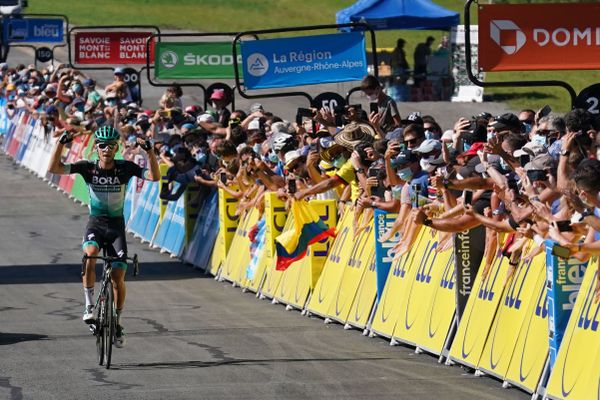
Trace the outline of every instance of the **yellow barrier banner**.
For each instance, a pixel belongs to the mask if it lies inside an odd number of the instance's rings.
[[[356,291],[355,297],[346,321],[347,327],[353,327],[366,330],[369,318],[375,302],[377,293],[377,279],[375,258],[374,255],[368,264],[361,281]]]
[[[472,291],[469,298],[450,351],[450,358],[459,363],[475,368],[479,362],[494,316],[503,297],[504,285],[508,269],[508,261],[503,257],[496,257],[485,280],[482,279],[483,268],[479,269]]]
[[[219,243],[220,238],[226,236],[221,232],[226,229],[221,225],[219,228],[219,230],[211,256],[208,268],[208,272],[215,277],[218,273],[220,267],[225,259],[226,255],[224,251],[224,243]]]
[[[274,299],[281,303],[291,306],[298,309],[303,309],[310,292],[311,264],[312,250],[309,248],[305,257],[291,264],[285,271],[281,271],[282,273],[280,281],[275,294]]]
[[[347,322],[351,307],[364,274],[368,267],[372,262],[375,255],[375,246],[373,230],[373,220],[356,236],[350,253],[347,262],[343,265],[343,273],[338,287],[333,297],[327,314],[329,318],[345,324]]]
[[[600,348],[600,303],[595,301],[594,291],[598,274],[597,268],[591,267],[587,269],[561,344],[547,387],[547,394],[550,399],[598,399],[599,366],[597,362]]]
[[[319,279],[311,296],[308,309],[311,313],[326,317],[334,294],[338,286],[344,270],[343,266],[347,261],[354,243],[354,238],[352,233],[353,211],[348,207],[338,225],[337,234]]]
[[[277,197],[276,193],[267,191],[264,195],[265,209],[264,213],[265,221],[265,244],[263,248],[259,250],[260,252],[255,273],[253,279],[246,279],[243,285],[245,289],[256,293],[259,291],[271,264],[272,264],[275,257],[275,238],[282,233],[286,224],[288,213],[285,207],[285,202]]]
[[[449,248],[450,256],[440,275],[438,280],[434,282],[435,288],[431,301],[430,308],[425,314],[425,318],[420,319],[421,323],[414,329],[414,333],[419,335],[413,340],[419,348],[420,348],[437,355],[442,353],[451,326],[453,322],[456,310],[456,297],[455,288],[456,284],[455,263],[454,255],[452,249]],[[438,270],[436,265],[434,271]]]
[[[316,284],[321,273],[333,241],[332,237],[328,237],[316,243],[314,243],[310,246],[305,257],[287,268],[284,272],[275,295],[275,299],[280,302],[299,309],[303,309],[310,292]],[[335,200],[312,200],[309,204],[328,228],[335,227],[336,223],[336,205]]]
[[[256,293],[260,290],[260,287],[263,282],[264,277],[266,272],[269,265],[272,260],[269,256],[265,248],[261,248],[257,256],[258,258],[254,275],[252,279],[249,279],[246,275],[246,278],[243,282],[242,287],[247,290]]]
[[[184,192],[185,222],[185,233],[186,231],[185,241],[186,245],[192,236],[198,218],[198,214],[203,204],[200,197],[203,193],[204,198],[209,197],[208,191],[196,184],[189,184]]]
[[[519,333],[525,321],[530,319],[527,313],[534,310],[529,306],[538,299],[534,296],[540,286],[544,284],[546,271],[544,254],[540,254],[532,260],[522,261],[515,271],[504,293],[504,297],[497,311],[479,363],[478,368],[490,374],[502,379],[506,376],[511,358],[514,352]]]
[[[529,310],[519,333],[515,348],[505,379],[506,381],[531,393],[535,392],[542,374],[549,350],[548,335],[548,318],[547,295],[545,282],[545,278],[542,278],[542,282],[534,290],[535,302],[531,302]],[[539,256],[545,270],[545,258],[543,253],[533,260],[535,261]]]
[[[392,338],[397,318],[400,313],[400,304],[406,291],[410,277],[410,272],[415,258],[420,259],[421,255],[418,251],[422,242],[427,240],[423,237],[426,229],[422,229],[410,250],[393,263],[390,269],[381,298],[379,300],[371,328],[371,332],[385,337]]]
[[[168,184],[167,170],[170,168],[167,164],[160,163],[159,166],[160,174],[161,176],[159,193],[163,193],[163,187],[167,186]],[[166,211],[168,204],[168,200],[160,199],[160,214],[159,223],[161,222]]]
[[[266,192],[264,195],[266,224],[266,237],[265,248],[269,257],[274,259],[275,253],[275,239],[283,232],[286,222],[288,216],[288,212],[285,207],[285,201],[278,198],[276,193],[272,192]]]
[[[274,298],[276,294],[285,271],[280,271],[276,270],[276,258],[274,254],[273,257],[267,260],[266,271],[264,282],[260,291],[261,297],[266,298]],[[293,214],[289,214],[284,227],[283,232],[286,232],[293,228],[294,224],[294,219]],[[299,264],[304,260],[299,260],[297,263]],[[293,263],[288,270],[293,266],[297,264]]]
[[[447,299],[446,304],[435,304],[439,301],[437,293],[445,291],[442,282],[451,277],[453,269],[453,252],[450,248],[440,254],[437,232],[426,228],[423,233],[424,238],[417,249],[419,256],[415,261],[416,268],[411,269],[409,285],[406,291],[406,300],[401,303],[400,311],[393,334],[393,338],[399,341],[417,346],[439,355],[441,351],[454,315],[455,309],[454,293],[447,293]],[[446,293],[452,291],[446,289]],[[434,322],[432,327],[432,316]]]
[[[258,220],[259,211],[254,208],[245,213],[238,226],[231,244],[231,249],[229,251],[221,269],[221,278],[239,284],[243,277],[245,279],[246,269],[250,261],[250,240],[247,234],[253,226]]]
[[[215,244],[211,261],[210,273],[216,276],[220,267],[226,259],[231,243],[236,232],[239,221],[239,217],[236,213],[238,200],[223,189],[219,189],[218,192],[219,231]],[[236,190],[237,186],[231,189]]]

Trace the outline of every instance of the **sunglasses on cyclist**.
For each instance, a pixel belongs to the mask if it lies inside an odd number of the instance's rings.
[[[113,150],[118,147],[118,143],[114,142],[110,143],[106,143],[100,142],[102,143],[97,143],[97,146],[99,150],[104,150],[106,149]]]

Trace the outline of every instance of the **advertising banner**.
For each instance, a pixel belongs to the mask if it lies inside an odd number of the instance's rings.
[[[479,65],[483,71],[565,70],[600,69],[600,25],[597,17],[600,12],[600,3],[591,3],[541,4],[505,4],[479,5],[478,21],[479,25]]]
[[[459,320],[465,308],[481,263],[483,257],[485,246],[485,228],[481,226],[469,230],[455,234],[455,244],[456,280],[456,291],[457,313]]]
[[[186,42],[168,43],[160,42],[156,44],[155,53],[155,77],[158,79],[233,79],[235,76],[233,65],[234,61],[231,49],[231,42],[194,43]],[[237,61],[241,68],[241,55],[238,48]]]
[[[390,228],[391,229],[397,217],[398,213],[388,213],[379,209],[374,209],[374,221],[375,227],[374,231],[375,237],[375,256],[377,279],[377,296],[378,300],[382,296],[388,274],[392,264],[393,258],[396,252],[392,249],[400,241],[400,233],[398,232],[390,239],[382,243],[380,240]]]
[[[3,28],[3,37],[10,43],[60,43],[64,42],[64,23],[63,19],[35,18],[25,18],[23,19],[9,19],[5,20]]]
[[[146,42],[153,32],[102,32],[80,31],[75,33],[73,50],[76,64],[102,64],[121,65],[125,64],[136,65],[146,65]],[[150,45],[150,59],[153,59],[153,45]]]
[[[577,296],[582,283],[587,266],[587,262],[582,262],[575,258],[562,259],[551,253],[555,244],[552,240],[546,240],[546,265],[547,277],[546,281],[548,301],[548,308],[550,351],[550,365],[553,366],[568,322],[574,307]]]
[[[354,32],[300,37],[245,41],[241,44],[244,84],[248,89],[259,89],[295,86],[361,80],[367,73],[367,62],[365,48],[364,34],[360,32]]]
[[[595,298],[595,288],[598,277],[598,272],[596,266],[586,269],[584,278],[581,284],[580,292],[575,301],[565,334],[547,385],[547,399],[570,399],[576,400],[599,399],[600,377],[598,359],[600,355],[600,304]]]

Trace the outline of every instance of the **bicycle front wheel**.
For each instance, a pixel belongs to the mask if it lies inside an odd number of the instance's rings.
[[[115,335],[115,310],[113,288],[112,282],[110,280],[105,287],[105,291],[104,296],[106,300],[105,309],[105,317],[103,327],[103,337],[105,352],[106,364],[106,368],[109,369],[111,364],[112,351]]]
[[[99,365],[103,365],[104,362],[105,350],[104,327],[106,299],[101,295],[98,308],[97,318],[95,323],[95,327],[96,345],[98,361]]]

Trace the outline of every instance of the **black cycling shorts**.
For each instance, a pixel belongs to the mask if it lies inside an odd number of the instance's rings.
[[[99,249],[105,248],[108,256],[115,257],[119,257],[125,259],[127,256],[127,248],[125,228],[125,223],[122,217],[113,218],[105,217],[90,216],[83,240],[82,248],[84,249],[91,244]],[[113,262],[113,268],[127,269],[127,263],[125,262]]]

